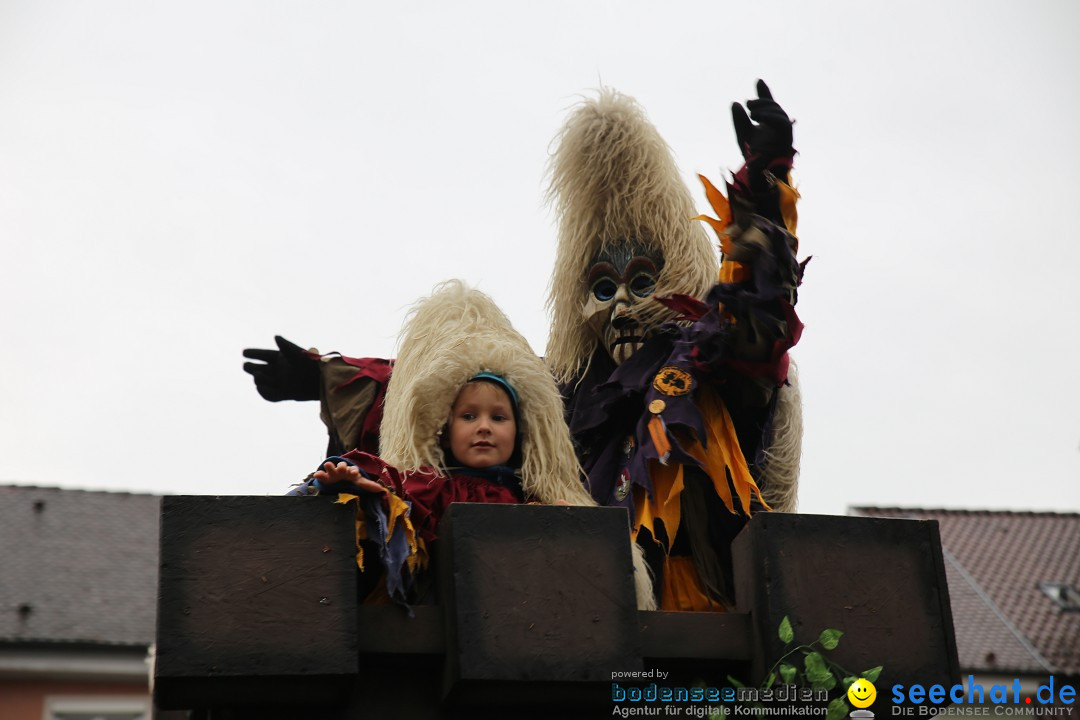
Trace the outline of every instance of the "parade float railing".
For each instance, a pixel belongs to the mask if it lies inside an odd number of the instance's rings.
[[[846,633],[831,659],[856,671],[884,664],[887,683],[952,685],[960,675],[937,522],[786,514],[755,515],[732,544],[737,611],[726,613],[643,612],[635,609],[627,514],[623,509],[453,504],[443,521],[431,559],[439,605],[358,605],[354,508],[321,498],[175,496],[163,498],[154,700],[157,711],[193,710],[193,718],[431,718],[611,716],[613,694],[624,688],[728,686],[728,676],[759,684],[786,649],[776,630],[787,616],[796,638],[811,640],[825,627]]]

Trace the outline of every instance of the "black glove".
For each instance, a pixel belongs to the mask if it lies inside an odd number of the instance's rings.
[[[243,357],[261,361],[244,363],[243,370],[253,376],[257,390],[264,399],[273,402],[285,400],[317,400],[320,396],[320,384],[321,380],[319,360],[307,351],[280,336],[274,336],[279,350],[259,349],[243,349]]]
[[[749,116],[740,103],[732,103],[732,117],[738,143],[746,163],[746,184],[753,195],[768,195],[770,183],[765,173],[770,172],[776,177],[787,182],[794,152],[793,145],[792,123],[786,112],[772,97],[771,92],[765,82],[759,79],[757,83],[758,99],[748,101]]]

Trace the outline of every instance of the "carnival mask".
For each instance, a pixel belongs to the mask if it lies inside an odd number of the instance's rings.
[[[588,294],[584,307],[585,319],[601,344],[617,364],[622,363],[642,346],[645,328],[640,323],[638,310],[655,292],[657,280],[663,261],[652,253],[625,243],[602,250],[589,269],[587,277]]]

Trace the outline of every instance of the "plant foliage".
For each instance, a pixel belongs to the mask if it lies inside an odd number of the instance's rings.
[[[784,646],[784,651],[779,659],[770,669],[760,689],[764,690],[772,688],[778,677],[782,683],[820,690],[840,692],[829,702],[826,720],[842,720],[850,713],[846,693],[849,686],[860,677],[876,683],[884,667],[879,665],[856,675],[838,665],[828,657],[828,652],[836,649],[844,633],[838,629],[828,628],[822,631],[812,643],[796,644],[793,627],[789,617],[785,616],[780,623],[777,634]],[[737,689],[746,686],[729,675],[727,680]]]

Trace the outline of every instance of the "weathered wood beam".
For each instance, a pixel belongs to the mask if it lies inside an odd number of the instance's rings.
[[[790,616],[798,642],[811,642],[823,628],[837,628],[846,632],[832,658],[855,673],[882,663],[888,683],[952,683],[959,672],[936,522],[773,514],[757,515],[732,545],[738,612],[726,614],[635,611],[627,513],[620,509],[537,506],[453,505],[441,526],[439,547],[431,548],[440,604],[413,606],[411,618],[401,606],[357,605],[354,509],[322,498],[195,497],[164,498],[155,701],[160,709],[209,708],[208,720],[290,717],[356,718],[406,708],[410,717],[480,717],[512,706],[516,717],[533,717],[520,708],[535,703],[539,714],[609,704],[613,673],[627,674],[655,668],[674,671],[668,682],[697,678],[723,685],[728,672],[756,683],[787,649],[776,634],[781,618]]]
[[[170,496],[163,497],[154,698],[159,709],[177,709],[214,705],[338,702],[348,696],[358,669],[354,510],[315,498]]]
[[[751,615],[754,652],[750,680],[758,683],[786,649],[777,634],[781,619],[789,616],[797,643],[811,643],[828,627],[844,632],[837,649],[828,653],[832,660],[855,673],[883,664],[882,682],[949,686],[959,680],[959,665],[937,521],[767,513],[757,515],[733,542],[737,608]]]

